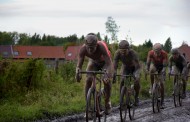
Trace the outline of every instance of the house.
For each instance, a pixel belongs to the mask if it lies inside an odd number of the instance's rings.
[[[65,59],[68,61],[76,61],[78,57],[78,56],[81,46],[70,46],[66,49],[65,54]]]
[[[63,49],[63,47],[61,46],[13,46],[13,58],[14,60],[23,61],[27,59],[31,59],[29,58],[36,59],[43,59],[45,62],[46,66],[51,67],[55,67],[57,60],[59,63],[63,63],[65,59],[65,55]]]
[[[6,46],[4,45],[0,45],[0,57],[4,58],[2,59],[10,58],[14,59],[14,60],[22,62],[26,60],[31,58],[34,59],[42,59],[44,60],[47,67],[55,67],[56,63],[59,64],[63,63],[65,59],[65,55],[62,46],[15,46],[10,45]]]
[[[186,58],[189,63],[190,61],[190,46],[186,45],[188,44],[184,44],[182,45],[178,48],[180,53],[184,55],[185,55]]]
[[[3,59],[12,58],[13,57],[12,53],[13,54],[12,46],[10,45],[0,45],[0,57],[5,58]]]

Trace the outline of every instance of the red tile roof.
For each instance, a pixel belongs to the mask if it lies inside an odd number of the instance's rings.
[[[64,51],[63,52],[63,47],[61,46],[13,46],[13,51],[14,49],[13,55],[15,51],[18,51],[19,56],[18,54],[17,56],[15,55],[14,54],[14,58],[59,58],[61,59],[65,58]],[[31,55],[27,55],[27,52],[31,52],[33,54]]]
[[[181,46],[180,45],[179,50],[182,55],[184,53],[187,60],[188,61],[190,62],[190,46],[189,46],[186,44],[185,44]]]
[[[65,54],[65,59],[68,60],[77,60],[78,54],[81,47],[82,46],[70,46],[66,49]]]

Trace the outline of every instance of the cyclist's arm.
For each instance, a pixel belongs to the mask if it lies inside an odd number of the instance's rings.
[[[149,70],[151,61],[151,52],[149,50],[146,63],[146,70]]]
[[[183,57],[182,63],[183,67],[182,74],[186,74],[187,70],[187,63],[185,58]]]
[[[168,64],[168,57],[167,53],[164,53],[163,66],[164,67],[166,67]]]
[[[114,55],[113,65],[114,67],[114,73],[117,74],[117,71],[119,59],[119,51],[116,51]]]
[[[140,67],[139,58],[137,54],[137,53],[134,52],[133,59],[134,57],[133,61],[134,59],[135,71],[140,70]]]
[[[107,74],[108,72],[108,77],[111,78],[112,77],[113,65],[112,61],[111,56],[108,51],[110,51],[103,45],[102,44],[100,51],[102,52],[105,62],[105,67]]]
[[[173,61],[172,62],[173,57],[171,55],[169,58],[169,73],[171,73],[172,67],[173,63],[172,65]]]
[[[83,63],[84,62],[85,54],[85,47],[82,47],[80,51],[78,56],[78,60],[76,70],[80,69],[81,71]]]
[[[134,57],[133,55],[135,66],[135,78],[138,79],[140,78],[140,66],[139,59],[137,53],[134,52]]]

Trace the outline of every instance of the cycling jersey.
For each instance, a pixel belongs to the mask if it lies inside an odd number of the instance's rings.
[[[159,67],[159,69],[165,67],[167,64],[168,58],[167,53],[163,50],[162,49],[160,53],[162,53],[158,56],[155,55],[154,50],[152,50],[148,52],[147,63],[149,66],[151,62],[152,63],[153,63],[156,68],[158,69]]]

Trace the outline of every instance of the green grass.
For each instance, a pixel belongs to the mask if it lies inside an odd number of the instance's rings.
[[[84,86],[85,82],[84,79],[79,83],[78,83],[74,81],[65,81],[58,75],[54,75],[50,77],[45,77],[42,87],[37,89],[30,90],[26,92],[22,93],[16,93],[14,94],[10,97],[2,98],[0,101],[0,121],[2,122],[19,121],[34,121],[34,120],[50,118],[63,116],[66,115],[71,115],[76,113],[80,113],[85,111],[85,107]],[[148,81],[145,80],[144,75],[141,75],[141,84],[140,99],[150,99],[150,96],[148,92],[150,84],[150,80],[148,77]],[[111,95],[112,106],[117,106],[119,103],[119,82],[114,83],[116,84],[112,84],[112,97]],[[166,96],[171,96],[172,88],[172,82],[167,78],[165,85]],[[187,90],[190,90],[190,86],[188,86]]]

